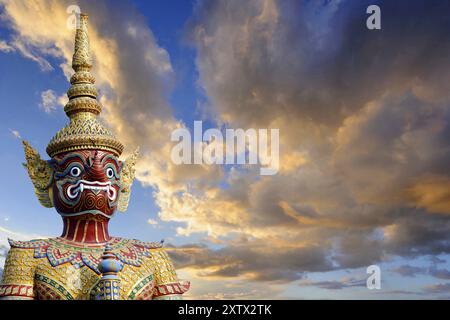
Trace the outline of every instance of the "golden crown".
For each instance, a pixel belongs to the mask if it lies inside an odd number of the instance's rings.
[[[92,63],[89,50],[89,42],[87,28],[88,16],[84,14],[80,14],[80,18],[75,38],[75,48],[72,61],[72,67],[76,73],[70,79],[71,86],[67,92],[69,100],[63,109],[71,121],[65,127],[58,131],[54,137],[50,140],[46,150],[49,156],[53,157],[59,153],[84,149],[91,149],[104,150],[113,152],[116,156],[120,156],[124,148],[121,142],[116,139],[114,135],[97,120],[102,108],[97,98],[98,92],[94,84],[96,79],[90,72],[92,68]]]

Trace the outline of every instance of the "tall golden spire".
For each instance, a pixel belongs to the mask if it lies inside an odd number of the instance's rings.
[[[75,72],[70,80],[71,86],[67,92],[69,100],[64,109],[66,114],[70,120],[69,124],[56,133],[47,146],[47,153],[52,157],[63,152],[85,149],[95,149],[111,151],[118,156],[123,152],[123,145],[115,138],[113,134],[100,123],[97,118],[101,111],[101,106],[97,99],[98,91],[94,84],[96,79],[90,72],[92,68],[92,61],[90,55],[88,33],[87,27],[88,17],[86,14],[81,14],[79,26],[76,31],[75,40],[75,47],[72,62],[72,67]]]
[[[76,31],[75,42],[75,47],[72,61],[72,65],[73,69],[77,72],[83,69],[90,71],[92,67],[92,61],[90,56],[89,45],[89,40],[87,30],[88,16],[82,13],[80,16],[79,27]]]

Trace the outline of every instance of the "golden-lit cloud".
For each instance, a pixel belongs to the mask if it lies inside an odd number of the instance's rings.
[[[259,297],[267,282],[274,297],[282,293],[278,284],[304,279],[305,273],[364,267],[391,257],[449,253],[450,222],[444,213],[449,213],[450,131],[450,73],[449,68],[450,46],[440,41],[446,23],[433,19],[421,19],[415,24],[393,25],[386,19],[387,32],[371,33],[359,25],[365,3],[346,4],[342,2],[250,1],[199,1],[187,27],[188,37],[195,49],[198,85],[208,100],[199,103],[211,120],[232,128],[280,128],[280,172],[273,176],[260,176],[258,168],[250,166],[225,167],[202,165],[175,165],[170,160],[170,132],[185,125],[173,116],[168,99],[175,76],[168,52],[160,46],[142,16],[123,2],[112,8],[106,1],[79,1],[80,8],[90,14],[90,35],[96,77],[104,107],[103,119],[126,145],[126,154],[141,146],[142,154],[137,169],[137,179],[145,186],[153,188],[161,222],[178,221],[177,235],[186,239],[195,233],[206,237],[199,243],[173,248],[171,254],[184,277],[194,279],[193,297]],[[14,42],[3,43],[2,50],[16,51],[44,66],[47,56],[60,59],[63,72],[69,78],[74,32],[66,28],[68,1],[3,1],[5,19],[14,31]],[[354,285],[352,281],[303,283],[309,285],[339,289]],[[386,8],[397,14],[399,21],[418,18],[385,2]],[[439,7],[421,13],[428,17],[439,15]],[[216,289],[227,283],[221,293]]]
[[[437,213],[450,214],[450,178],[441,176],[427,176],[421,178],[418,182],[408,189],[408,192],[416,205],[426,209],[432,213]]]
[[[214,118],[233,127],[252,128],[280,128],[281,171],[278,176],[259,178],[247,170],[237,170],[234,175],[246,177],[215,194],[215,199],[239,200],[246,213],[243,227],[239,224],[238,232],[257,239],[247,241],[250,248],[263,239],[270,243],[301,243],[310,247],[317,245],[326,250],[325,257],[334,261],[339,269],[366,266],[394,254],[412,254],[419,247],[419,252],[446,252],[448,220],[428,214],[432,202],[441,209],[447,205],[442,182],[424,195],[421,188],[416,203],[411,203],[411,197],[405,193],[418,175],[433,173],[445,178],[449,171],[449,138],[448,82],[443,82],[450,74],[441,64],[449,64],[441,55],[450,53],[450,48],[446,45],[436,52],[427,49],[430,42],[440,42],[440,27],[420,18],[420,28],[428,31],[415,38],[414,27],[386,25],[388,33],[370,33],[362,26],[358,26],[365,4],[277,1],[264,1],[200,3],[190,23],[191,37],[198,51],[197,62],[200,85],[206,93]],[[415,19],[384,3],[383,10],[395,12],[404,20]],[[213,221],[203,219],[203,227],[214,228]],[[438,9],[430,9],[425,16],[439,15]],[[403,51],[413,43],[417,51]],[[378,234],[380,230],[387,230],[392,233]],[[425,60],[429,62],[426,66],[417,62]],[[427,58],[417,52],[428,52]],[[234,187],[241,192],[232,193]]]

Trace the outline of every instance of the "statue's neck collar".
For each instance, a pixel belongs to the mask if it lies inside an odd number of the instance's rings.
[[[105,243],[111,239],[108,232],[108,225],[109,219],[99,215],[84,214],[86,215],[74,216],[67,216],[63,217],[64,227],[61,237],[62,238],[72,242],[85,243]]]

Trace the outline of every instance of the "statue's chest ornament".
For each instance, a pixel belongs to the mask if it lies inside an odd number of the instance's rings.
[[[36,240],[23,242],[10,240],[11,246],[30,249],[34,249],[34,258],[38,259],[43,258],[47,258],[52,267],[56,267],[65,263],[70,263],[76,268],[88,267],[98,274],[102,273],[98,269],[99,262],[104,251],[104,245],[98,245],[92,246],[86,245],[82,246],[70,242],[61,238],[53,238],[55,239]],[[151,257],[151,249],[162,247],[162,243],[152,242],[144,242],[137,240],[124,239],[115,237],[108,242],[112,249],[112,253],[123,263],[137,267],[141,266],[144,257]]]

